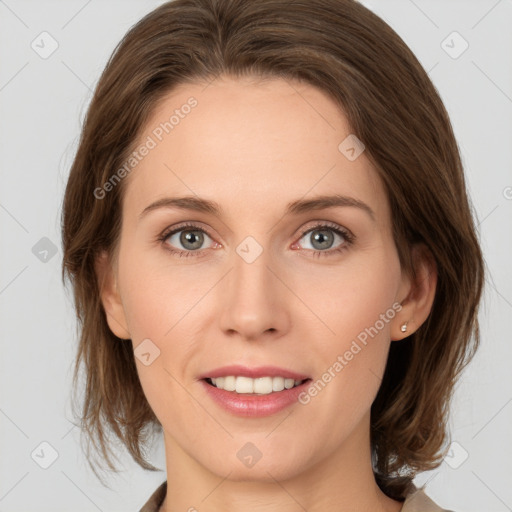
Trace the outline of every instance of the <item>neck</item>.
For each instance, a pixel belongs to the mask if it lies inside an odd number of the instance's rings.
[[[356,430],[337,451],[314,463],[304,464],[304,470],[298,472],[293,468],[286,473],[286,478],[274,478],[279,461],[271,461],[257,479],[237,478],[233,471],[226,471],[226,475],[216,474],[183,451],[170,436],[165,433],[167,472],[167,494],[159,512],[194,511],[206,509],[210,512],[238,512],[242,510],[249,512],[296,512],[302,510],[317,512],[328,510],[343,512],[365,511],[380,512],[400,512],[403,503],[387,497],[376,484],[372,470],[369,437],[369,428]]]

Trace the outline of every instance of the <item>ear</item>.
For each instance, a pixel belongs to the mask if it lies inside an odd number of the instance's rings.
[[[124,309],[119,292],[118,292],[116,275],[106,251],[102,251],[95,261],[95,267],[100,293],[100,297],[106,314],[107,322],[111,331],[118,337],[122,339],[131,339],[128,329]]]
[[[434,301],[437,282],[437,266],[434,258],[426,245],[421,243],[414,246],[411,250],[411,256],[416,275],[415,277],[403,275],[402,282],[398,294],[397,299],[403,307],[393,320],[391,328],[391,340],[400,340],[414,333],[425,321],[429,315]],[[406,330],[404,333],[400,328],[406,323]]]

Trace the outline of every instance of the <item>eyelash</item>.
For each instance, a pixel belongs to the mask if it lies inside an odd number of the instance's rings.
[[[322,228],[326,228],[341,236],[346,241],[340,247],[324,251],[318,250],[307,250],[313,252],[313,257],[321,257],[322,255],[327,257],[336,255],[348,249],[354,242],[355,236],[350,233],[336,224],[329,222],[324,222],[315,225],[301,233],[299,240],[312,231],[318,230]],[[158,236],[158,241],[162,243],[167,250],[176,256],[183,257],[188,257],[197,255],[198,253],[204,255],[205,250],[183,251],[174,249],[165,241],[172,235],[181,231],[200,231],[213,238],[206,230],[192,223],[186,223],[171,230],[166,229],[162,234]]]

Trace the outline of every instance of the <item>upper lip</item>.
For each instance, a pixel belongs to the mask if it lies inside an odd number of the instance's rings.
[[[228,376],[243,376],[252,378],[267,377],[265,376],[290,378],[296,380],[304,380],[310,378],[309,376],[286,369],[273,366],[269,366],[249,367],[241,365],[231,365],[214,369],[204,373],[199,377],[200,379],[213,378]]]

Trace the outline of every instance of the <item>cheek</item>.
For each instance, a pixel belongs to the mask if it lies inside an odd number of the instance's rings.
[[[137,371],[145,394],[153,410],[159,419],[165,418],[166,411],[182,407],[191,407],[189,396],[184,392],[180,385],[188,376],[189,356],[195,349],[196,334],[193,330],[201,327],[197,321],[198,303],[211,286],[211,279],[206,277],[202,279],[193,265],[189,266],[180,265],[173,261],[168,262],[163,258],[155,258],[142,251],[126,250],[119,258],[119,277],[125,315],[134,350],[145,340],[150,339],[158,356],[148,367],[136,358]],[[162,397],[162,390],[165,390],[166,399]]]
[[[320,271],[325,275],[311,273],[306,282],[302,279],[302,294],[307,297],[306,301],[314,306],[314,310],[326,326],[321,330],[333,342],[320,344],[327,354],[349,348],[351,341],[358,338],[363,342],[365,338],[372,339],[389,339],[390,322],[396,314],[396,309],[401,307],[396,304],[396,296],[400,281],[400,266],[398,257],[392,249],[355,255],[339,265],[339,270],[334,271],[330,268],[327,277],[325,268]],[[318,286],[319,281],[326,284]],[[308,294],[306,290],[314,290]]]
[[[347,418],[361,418],[371,405],[379,388],[386,364],[390,341],[390,325],[401,306],[395,301],[400,277],[399,258],[391,251],[369,258],[360,257],[356,263],[340,268],[339,272],[332,274],[321,294],[315,291],[315,296],[310,298],[322,320],[330,329],[322,328],[323,339],[317,333],[315,350],[317,382],[302,399],[315,409],[315,417],[322,418],[327,423],[335,416],[340,428],[347,425]]]
[[[141,340],[147,338],[154,339],[157,344],[172,336],[172,329],[183,320],[207,289],[192,266],[184,266],[172,260],[176,257],[171,255],[155,258],[150,251],[135,250],[131,251],[126,250],[120,258],[119,263],[119,273],[122,290],[123,305],[129,330],[134,340]]]
[[[155,266],[148,258],[145,262],[142,258],[125,254],[124,264],[124,274],[120,273],[122,284],[123,305],[135,353],[140,343],[149,339],[156,348],[152,348],[159,355],[147,366],[135,357],[137,372],[148,403],[163,426],[176,423],[176,412],[185,410],[200,417],[201,412],[183,389],[180,383],[184,382],[188,367],[187,355],[193,344],[188,317],[200,291],[188,285],[179,268]]]

